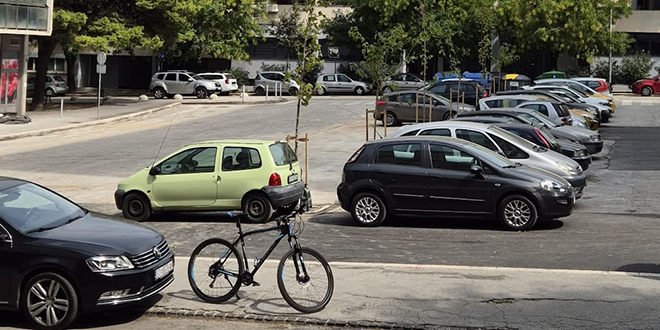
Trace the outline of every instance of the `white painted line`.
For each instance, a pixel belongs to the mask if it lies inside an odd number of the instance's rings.
[[[652,106],[653,104],[653,102],[649,101],[642,101],[641,104],[643,106]]]
[[[623,101],[622,100],[621,105],[626,106],[632,105],[632,102],[630,101]]]

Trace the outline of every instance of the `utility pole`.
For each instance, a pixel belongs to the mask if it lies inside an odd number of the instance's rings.
[[[609,33],[609,69],[608,82],[612,87],[612,9],[610,9]]]

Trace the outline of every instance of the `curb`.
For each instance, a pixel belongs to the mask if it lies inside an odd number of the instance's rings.
[[[82,127],[94,126],[137,117],[178,106],[182,104],[181,101],[163,106],[132,113],[109,118],[71,125],[40,130],[1,136],[0,137],[0,141],[3,141],[33,136],[39,136],[55,132],[79,128]]]
[[[406,324],[366,321],[342,321],[327,319],[323,319],[292,315],[286,316],[276,316],[261,314],[219,312],[200,309],[199,310],[152,307],[145,312],[146,315],[161,317],[173,317],[171,316],[225,320],[248,321],[273,322],[312,325],[346,327],[355,327],[385,329],[399,329],[422,330],[428,329],[425,325]]]

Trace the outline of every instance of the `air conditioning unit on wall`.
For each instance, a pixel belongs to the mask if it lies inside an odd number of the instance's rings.
[[[268,13],[275,13],[279,12],[279,9],[278,4],[267,4],[266,7]]]

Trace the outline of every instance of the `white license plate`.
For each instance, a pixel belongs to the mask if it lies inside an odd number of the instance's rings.
[[[161,278],[166,276],[172,272],[174,267],[174,263],[173,261],[169,261],[168,263],[156,269],[155,274],[155,280],[157,280]]]
[[[298,180],[298,174],[296,173],[297,174],[293,174],[288,177],[288,182],[289,184],[295,182],[299,181]]]

